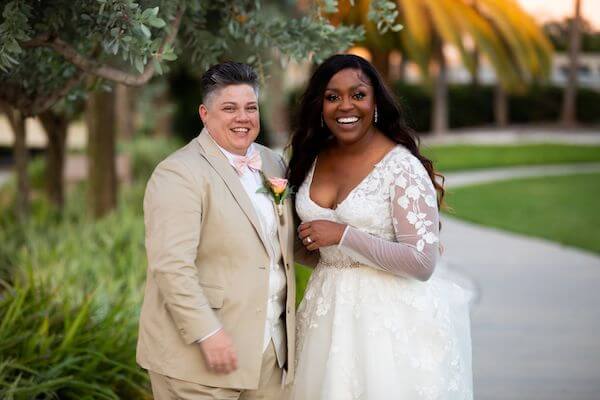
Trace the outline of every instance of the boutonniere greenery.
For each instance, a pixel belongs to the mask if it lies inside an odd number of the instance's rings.
[[[263,182],[263,186],[257,190],[257,193],[263,193],[271,196],[276,208],[279,217],[283,217],[283,203],[289,196],[293,194],[293,190],[288,186],[288,180],[282,178],[272,177],[268,178],[262,171],[260,172]]]

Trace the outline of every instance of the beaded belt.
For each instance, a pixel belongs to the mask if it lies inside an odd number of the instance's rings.
[[[319,264],[320,264],[326,267],[329,267],[338,269],[357,268],[361,265],[360,263],[355,261],[348,263],[331,263],[320,259]]]

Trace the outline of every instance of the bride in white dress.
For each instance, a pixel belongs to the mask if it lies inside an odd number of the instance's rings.
[[[312,77],[301,103],[299,123],[292,139],[292,158],[290,162],[290,185],[297,186],[296,211],[303,222],[298,229],[304,247],[319,257],[297,314],[297,348],[295,381],[290,394],[290,400],[307,400],[472,399],[471,345],[467,295],[459,286],[436,275],[435,269],[439,256],[439,203],[444,189],[437,183],[431,162],[421,155],[414,139],[403,123],[398,106],[372,65],[358,56],[337,54],[321,64]],[[301,257],[298,262],[311,264],[310,257]]]

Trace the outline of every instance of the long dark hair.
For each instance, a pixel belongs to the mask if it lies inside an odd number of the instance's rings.
[[[303,182],[318,154],[331,143],[333,136],[327,125],[321,123],[321,116],[325,89],[331,78],[338,72],[345,69],[358,69],[369,78],[374,90],[375,102],[378,112],[378,121],[374,126],[393,141],[406,147],[424,166],[438,194],[438,207],[442,204],[445,191],[443,187],[444,177],[435,171],[432,161],[420,154],[418,142],[413,130],[406,125],[400,107],[389,89],[375,68],[366,60],[356,55],[342,54],[332,56],[326,60],[315,70],[301,99],[295,120],[295,124],[290,146],[291,150],[291,157],[287,173],[290,186],[297,189]],[[439,177],[441,182],[436,181]]]

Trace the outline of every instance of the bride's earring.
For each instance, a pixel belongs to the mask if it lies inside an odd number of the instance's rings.
[[[323,114],[321,114],[321,117],[320,124],[323,129],[324,125]]]
[[[374,123],[376,124],[378,121],[378,114],[377,107],[375,107],[374,116]]]

